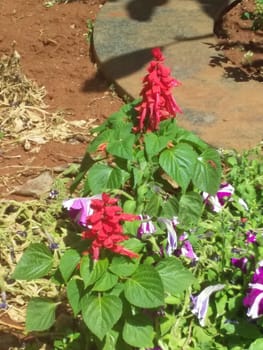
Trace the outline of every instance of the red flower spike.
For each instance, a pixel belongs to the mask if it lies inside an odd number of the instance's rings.
[[[137,126],[133,128],[133,131],[138,132],[153,131],[157,130],[161,121],[172,117],[176,117],[176,113],[183,113],[177,104],[172,94],[171,89],[180,85],[181,83],[174,78],[170,76],[171,70],[167,67],[163,65],[164,57],[160,49],[156,48],[151,51],[155,60],[151,61],[147,69],[148,73],[144,78],[143,81],[144,86],[140,94],[142,97],[142,102],[135,108],[139,114],[137,118],[139,122]]]
[[[90,252],[94,260],[99,260],[100,249],[107,249],[119,254],[128,256],[132,258],[138,257],[139,255],[119,245],[120,241],[121,242],[130,238],[123,233],[123,229],[120,222],[127,221],[132,221],[138,219],[138,215],[127,214],[123,213],[121,207],[117,206],[117,199],[109,197],[108,195],[104,193],[101,200],[97,199],[92,200],[90,207],[93,209],[93,213],[87,218],[88,229],[82,233],[82,239],[88,239],[92,240]]]

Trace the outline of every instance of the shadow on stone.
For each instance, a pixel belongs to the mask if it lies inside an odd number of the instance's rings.
[[[164,5],[170,0],[132,0],[127,4],[126,8],[131,18],[138,21],[149,21],[154,13],[155,7]]]

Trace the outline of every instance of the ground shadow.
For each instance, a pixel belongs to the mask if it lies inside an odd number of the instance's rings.
[[[228,58],[224,56],[221,52],[223,46],[217,45],[213,47],[218,51],[218,55],[211,56],[210,60],[209,65],[213,67],[219,66],[224,70],[226,78],[230,78],[238,82],[247,82],[251,80],[257,81],[259,82],[263,82],[263,77],[261,72],[261,68],[263,65],[263,60],[257,60],[253,62],[253,66],[244,66],[244,69],[233,65]]]
[[[169,0],[131,0],[126,6],[126,10],[127,10],[131,18],[138,21],[149,21],[154,13],[156,7],[158,6],[162,6],[168,3]]]
[[[135,20],[140,21],[149,21],[154,13],[156,7],[166,5],[170,0],[130,0],[126,6],[126,10],[128,11],[130,17]],[[209,15],[212,19],[217,19],[220,14],[231,2],[231,0],[196,0],[201,4],[203,11]],[[112,1],[117,1],[115,0],[109,0]],[[236,0],[239,1],[241,0]]]
[[[201,4],[203,11],[216,21],[221,14],[226,10],[232,1],[230,0],[195,0],[197,1]],[[236,2],[242,1],[240,0],[236,0]]]
[[[122,55],[120,55],[110,59],[103,63],[100,63],[98,67],[99,71],[93,79],[89,79],[83,82],[82,89],[83,92],[87,92],[94,91],[94,87],[97,91],[97,85],[98,79],[101,79],[101,74],[110,82],[126,76],[130,75],[139,70],[145,65],[152,60],[152,54],[151,52],[152,48],[145,49],[139,50],[133,52]],[[164,47],[160,47],[161,51]]]

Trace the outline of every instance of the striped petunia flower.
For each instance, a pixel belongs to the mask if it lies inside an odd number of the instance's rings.
[[[201,293],[196,296],[191,296],[192,304],[193,304],[192,313],[198,317],[199,322],[202,327],[205,326],[205,320],[209,305],[209,299],[212,293],[222,290],[225,286],[224,284],[216,284],[218,285],[214,285],[206,287]]]
[[[248,308],[247,315],[247,316],[253,318],[251,319],[255,319],[263,315],[263,260],[259,262],[259,266],[256,270],[254,274],[252,279],[252,283],[249,284],[249,289],[248,293],[244,299],[243,300],[243,305]]]
[[[234,193],[234,187],[228,183],[224,183],[220,185],[220,188],[216,194],[217,195],[212,196],[208,193],[207,192],[203,192],[203,198],[205,203],[211,205],[214,212],[220,212],[223,208],[228,198],[229,199]]]
[[[91,207],[91,203],[93,199],[101,199],[102,196],[103,195],[99,194],[91,197],[88,197],[74,198],[63,201],[63,207],[69,211],[69,215],[73,221],[74,221],[78,224],[85,227],[87,226],[87,217],[93,213],[93,209]]]
[[[153,223],[150,216],[148,215],[140,215],[139,214],[138,219],[142,221],[142,222],[139,227],[137,233],[138,238],[141,238],[146,235],[152,235],[155,231],[156,233],[156,228]]]

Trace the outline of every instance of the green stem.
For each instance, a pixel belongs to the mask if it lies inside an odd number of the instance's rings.
[[[111,190],[111,193],[114,195],[122,195],[127,198],[131,200],[134,200],[134,198],[126,192],[122,190],[118,189],[115,189]]]

